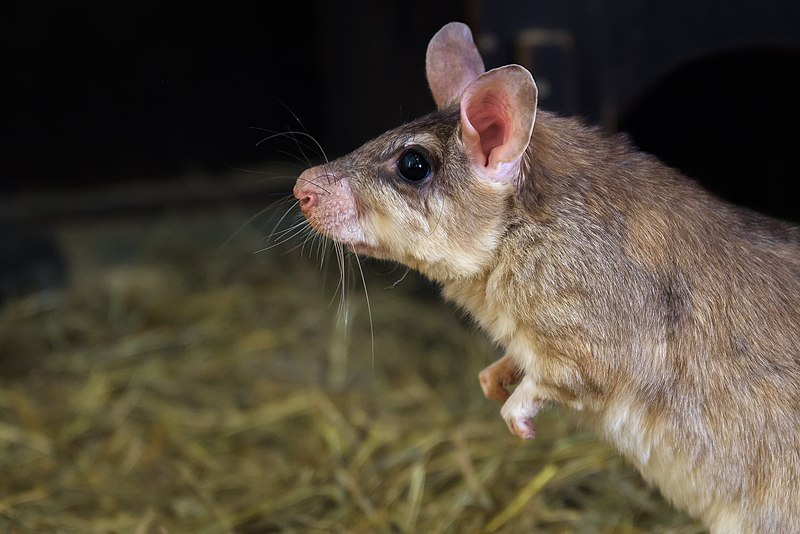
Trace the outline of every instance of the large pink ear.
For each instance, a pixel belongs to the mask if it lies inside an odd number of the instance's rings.
[[[426,55],[426,71],[429,87],[439,110],[452,102],[456,101],[466,87],[481,74],[485,71],[484,63],[477,48],[474,43],[469,27],[462,23],[456,22],[451,22],[442,27],[433,37],[429,43]]]
[[[495,181],[506,182],[511,180],[518,174],[519,162],[530,142],[536,116],[537,102],[537,88],[529,71],[518,65],[507,65],[487,72],[476,79],[465,89],[460,101],[461,117],[461,136],[469,157],[479,174]]]

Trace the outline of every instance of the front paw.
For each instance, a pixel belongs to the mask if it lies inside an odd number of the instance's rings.
[[[510,356],[506,355],[501,358],[481,371],[479,375],[479,382],[486,398],[494,400],[503,403],[509,398],[508,387],[518,384],[524,375],[514,360]]]
[[[524,439],[533,439],[535,436],[535,429],[533,419],[543,405],[543,400],[537,396],[533,382],[526,378],[520,384],[510,396],[501,409],[501,415],[512,433]]]

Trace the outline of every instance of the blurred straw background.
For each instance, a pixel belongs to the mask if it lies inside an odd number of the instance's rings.
[[[320,267],[320,256],[298,237],[280,245],[267,237],[289,204],[280,204],[251,219],[258,210],[237,205],[199,209],[165,209],[143,216],[75,221],[57,226],[57,235],[70,263],[70,283],[62,289],[23,296],[4,303],[0,317],[0,533],[156,533],[387,532],[410,533],[533,532],[696,533],[703,528],[672,509],[614,451],[574,425],[570,415],[553,406],[537,416],[537,439],[526,443],[509,434],[495,404],[483,398],[476,373],[500,354],[496,349],[422,279],[395,266],[369,261],[363,263],[372,322],[355,262],[351,258],[345,312],[337,289],[338,269],[332,256]],[[293,212],[281,228],[297,219]]]

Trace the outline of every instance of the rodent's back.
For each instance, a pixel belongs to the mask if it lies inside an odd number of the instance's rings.
[[[800,312],[800,231],[793,225],[724,202],[653,157],[636,151],[625,139],[585,128],[578,122],[541,113],[530,148],[529,168],[514,210],[516,219],[498,256],[497,269],[509,271],[508,299],[515,295],[518,312],[529,329],[536,332],[545,357],[557,357],[581,379],[563,384],[565,398],[598,398],[599,414],[593,427],[625,452],[646,477],[669,479],[648,469],[645,440],[629,448],[619,427],[619,406],[636,407],[641,413],[642,433],[684,452],[680,466],[690,466],[702,475],[705,465],[732,499],[771,498],[789,508],[800,489]],[[703,507],[701,501],[681,503],[691,510]],[[719,458],[725,458],[730,468],[719,471]],[[770,493],[774,487],[784,488],[780,495]],[[675,495],[691,495],[676,487]]]

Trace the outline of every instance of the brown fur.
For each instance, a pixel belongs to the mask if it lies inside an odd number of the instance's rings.
[[[548,384],[548,398],[569,405],[577,401],[594,412],[586,418],[601,436],[616,444],[650,481],[656,482],[673,502],[722,531],[787,532],[800,530],[800,234],[795,227],[725,204],[648,156],[636,153],[623,141],[603,138],[573,121],[540,114],[531,146],[531,165],[513,210],[520,220],[503,241],[497,263],[488,272],[507,271],[505,287],[524,329],[536,336],[538,372]],[[618,424],[638,425],[635,438],[620,437]],[[462,291],[448,291],[452,298],[463,303]],[[632,411],[638,414],[630,421],[623,414]]]
[[[467,310],[524,373],[519,389],[531,416],[544,399],[576,409],[599,435],[612,443],[677,506],[702,519],[715,532],[800,532],[800,229],[723,202],[651,156],[636,151],[623,136],[609,136],[578,121],[540,111],[515,184],[498,184],[477,177],[464,151],[457,103],[385,134],[336,162],[305,172],[295,188],[299,199],[311,192],[316,200],[303,208],[310,222],[322,232],[362,253],[403,262],[441,283],[445,296]],[[422,146],[433,164],[432,178],[421,184],[410,184],[399,178],[394,164],[405,145]],[[355,204],[354,217],[334,223],[340,206],[325,199],[338,196]],[[505,362],[496,379],[501,389],[516,370]],[[485,375],[480,379],[489,396],[505,400]],[[342,232],[343,227],[358,227],[357,233]]]

